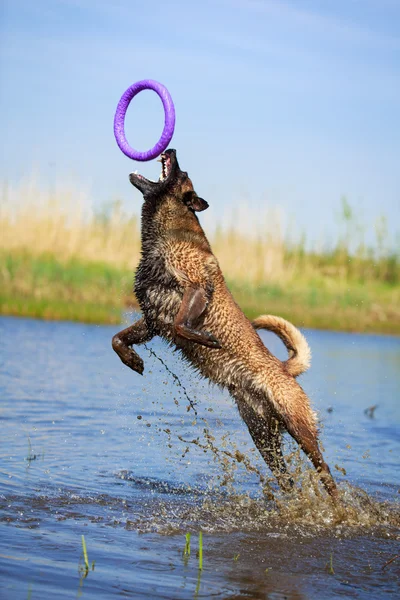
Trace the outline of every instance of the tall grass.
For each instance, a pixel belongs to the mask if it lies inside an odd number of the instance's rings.
[[[236,225],[214,227],[210,236],[213,248],[228,279],[244,281],[257,285],[315,276],[359,281],[376,280],[393,284],[400,283],[399,253],[386,243],[388,236],[386,219],[382,217],[374,224],[375,239],[369,248],[364,241],[364,232],[346,199],[342,198],[342,230],[334,246],[314,249],[307,243],[306,236],[298,237],[295,243],[282,231],[281,220],[273,209],[262,214],[253,214],[252,236],[242,232]],[[98,262],[133,269],[138,262],[140,249],[139,218],[135,215],[129,215],[123,210],[121,201],[116,201],[97,210],[93,209],[90,198],[80,191],[66,188],[44,191],[32,180],[13,189],[3,184],[0,213],[1,249],[13,252],[25,251],[34,256],[49,254],[64,262],[73,259],[88,262]]]
[[[119,321],[121,307],[132,300],[130,294],[134,270],[139,260],[140,248],[139,218],[123,210],[122,203],[117,201],[100,209],[93,209],[90,197],[80,191],[64,187],[45,192],[33,179],[14,188],[2,186],[0,216],[0,310],[4,313],[95,321]],[[305,325],[328,326],[334,316],[334,328],[357,329],[391,331],[400,331],[399,252],[388,245],[387,224],[383,217],[374,225],[375,241],[368,247],[365,242],[365,231],[361,228],[349,203],[342,198],[341,212],[342,226],[336,243],[329,247],[313,247],[299,231],[295,240],[283,229],[278,212],[271,210],[263,215],[253,213],[252,235],[236,226],[211,225],[204,219],[214,252],[235,295],[250,315],[263,311],[276,312]]]
[[[60,261],[65,262],[75,259],[85,262],[96,262],[121,267],[133,268],[137,264],[140,248],[139,223],[137,216],[125,214],[118,201],[97,211],[92,208],[90,197],[81,191],[65,188],[57,189],[53,191],[43,190],[33,180],[14,188],[3,185],[2,192],[0,214],[1,243],[0,248],[9,252],[28,253],[35,256],[52,255]]]

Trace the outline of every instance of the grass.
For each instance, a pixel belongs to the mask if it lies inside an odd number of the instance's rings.
[[[88,557],[86,544],[85,540],[84,535],[81,536],[82,542],[83,553],[85,566],[86,571],[90,570],[89,569],[89,562]]]
[[[331,552],[330,557],[330,559],[328,563],[326,564],[326,568],[329,574],[334,575],[335,573],[335,572],[333,568],[333,555]]]
[[[95,323],[120,323],[122,311],[129,306],[136,306],[132,291],[134,271],[139,259],[140,241],[138,217],[124,213],[120,202],[116,202],[96,212],[90,209],[87,197],[65,188],[45,193],[31,181],[14,189],[3,186],[0,215],[0,313],[56,320],[68,320]],[[269,213],[267,221],[258,214],[259,225],[253,227],[251,235],[231,225],[211,227],[210,241],[235,299],[249,317],[268,312],[278,314],[300,326],[329,329],[400,334],[400,255],[389,243],[385,219],[381,218],[374,226],[375,240],[371,249],[364,242],[365,235],[347,201],[342,199],[341,231],[334,247],[313,248],[304,237],[285,235],[274,213]]]
[[[29,447],[28,451],[28,455],[26,459],[29,463],[37,459],[37,455],[32,452],[32,447],[31,443],[30,436],[27,436],[28,440],[28,447]]]
[[[199,545],[198,556],[199,560],[198,567],[201,572],[203,568],[203,538],[202,531],[200,531],[199,534]]]
[[[91,261],[83,261],[73,257],[65,261],[48,252],[41,255],[32,254],[25,249],[13,251],[0,251],[0,312],[3,314],[41,318],[51,320],[67,320],[94,323],[119,323],[121,319],[121,311],[129,298],[129,291],[132,287],[133,275],[128,269],[116,268],[106,263]]]
[[[81,578],[84,579],[87,577],[90,568],[88,556],[86,543],[84,535],[82,533],[81,538],[83,554],[84,566],[81,565],[78,570],[81,574]],[[92,561],[91,568],[93,572],[95,568],[95,561]]]
[[[391,334],[400,334],[400,287],[389,285],[377,281],[371,282],[367,285],[357,281],[352,282],[337,280],[331,281],[320,278],[307,281],[295,280],[287,286],[271,285],[257,287],[249,285],[239,285],[235,282],[230,284],[233,295],[248,317],[253,318],[263,312],[278,314],[299,326],[321,329],[349,331],[376,332]]]
[[[135,299],[131,292],[134,275],[130,269],[114,267],[105,262],[84,261],[74,257],[64,261],[49,253],[37,256],[25,250],[11,251],[0,251],[0,314],[41,318],[49,320],[66,320],[93,323],[121,323],[121,311],[135,305]],[[266,312],[283,316],[299,326],[349,331],[379,332],[400,335],[400,286],[378,281],[363,282],[321,278],[305,279],[295,278],[288,283],[273,283],[260,285],[247,281],[228,280],[228,284],[235,298],[246,314],[250,318]]]
[[[203,534],[201,530],[199,532],[198,550],[197,554],[198,558],[198,568],[201,572],[203,568]],[[185,546],[183,552],[183,556],[188,558],[191,553],[191,547],[190,543],[191,539],[191,535],[190,532],[185,534]]]
[[[191,551],[190,542],[191,536],[190,532],[185,534],[185,545],[183,554],[186,556],[190,556]]]
[[[194,592],[194,599],[197,599],[200,589],[201,581],[201,577],[203,569],[203,535],[201,529],[199,532],[198,553],[197,551],[198,563],[198,573],[195,591]],[[185,541],[185,545],[183,553],[185,567],[188,563],[188,560],[190,556],[190,544],[191,534],[186,532]]]

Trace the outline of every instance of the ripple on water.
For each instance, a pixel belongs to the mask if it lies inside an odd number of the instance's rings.
[[[340,502],[333,506],[307,461],[299,461],[297,453],[285,452],[298,491],[286,496],[279,493],[227,394],[202,384],[175,355],[155,340],[151,345],[169,366],[170,373],[143,348],[146,371],[145,378],[136,377],[111,356],[110,339],[116,329],[7,319],[1,320],[5,378],[0,383],[2,402],[2,437],[0,481],[0,516],[3,534],[0,538],[0,572],[7,586],[6,597],[28,597],[32,582],[32,598],[73,598],[78,588],[77,571],[81,549],[81,534],[87,535],[89,558],[97,564],[84,583],[83,597],[99,600],[136,592],[140,598],[247,597],[300,598],[360,594],[367,588],[372,599],[394,591],[399,579],[399,559],[382,568],[398,551],[400,516],[398,488],[399,424],[399,342],[393,339],[309,332],[314,356],[314,366],[301,382],[312,397],[324,423],[322,438],[326,446],[325,455],[339,482]],[[196,533],[201,529],[205,534],[205,568],[200,585],[197,578],[196,541],[188,565],[181,556],[186,532]],[[186,411],[189,396],[197,401],[198,416]],[[327,576],[326,564],[332,554],[335,575]],[[379,402],[373,418],[366,417],[364,409]],[[184,385],[184,393],[170,372],[177,372]],[[307,578],[310,593],[297,591]]]
[[[316,476],[311,469],[307,474],[311,484],[290,494],[283,495],[276,492],[272,500],[258,494],[226,492],[222,493],[217,489],[197,488],[150,478],[138,477],[127,471],[117,472],[116,477],[124,480],[138,492],[130,500],[109,494],[83,494],[76,491],[64,489],[62,493],[43,494],[31,496],[3,495],[0,499],[1,521],[14,522],[19,526],[37,527],[42,519],[51,516],[57,520],[84,519],[113,526],[121,526],[141,532],[156,532],[160,534],[171,534],[202,530],[209,533],[256,532],[282,536],[288,532],[301,536],[315,535],[350,537],[363,532],[389,539],[399,539],[400,515],[399,503],[384,501],[372,497],[363,490],[343,481],[339,487],[339,500],[336,504],[319,488]]]

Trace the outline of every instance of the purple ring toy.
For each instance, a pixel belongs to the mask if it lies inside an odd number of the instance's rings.
[[[114,133],[118,146],[125,155],[134,160],[141,161],[148,161],[154,159],[166,149],[172,138],[174,132],[175,122],[175,111],[172,99],[168,91],[163,85],[156,81],[152,80],[142,80],[133,84],[125,91],[120,100],[117,107],[114,119]],[[161,137],[155,146],[146,152],[140,152],[132,148],[128,143],[126,139],[124,128],[125,117],[127,109],[131,101],[137,94],[146,89],[150,89],[155,91],[161,99],[163,104],[165,117],[164,128]]]

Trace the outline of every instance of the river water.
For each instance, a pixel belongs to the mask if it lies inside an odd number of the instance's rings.
[[[312,368],[300,380],[320,415],[323,452],[340,486],[341,502],[335,509],[319,485],[312,468],[289,439],[284,447],[299,491],[288,497],[280,494],[257,453],[229,395],[199,379],[180,358],[157,339],[139,350],[146,364],[143,378],[125,367],[111,349],[111,337],[119,328],[1,317],[0,448],[0,599],[15,600],[142,598],[251,598],[255,599],[346,598],[390,598],[400,593],[400,338],[306,330],[313,354]],[[260,334],[273,353],[284,359],[284,347],[272,334]],[[185,534],[191,533],[191,554],[184,555]],[[199,570],[199,532],[202,531],[203,569]],[[82,534],[87,548],[89,570],[83,560]]]

